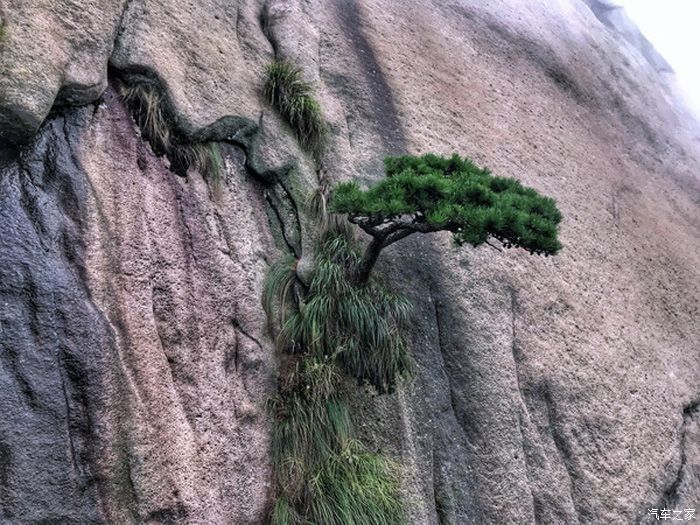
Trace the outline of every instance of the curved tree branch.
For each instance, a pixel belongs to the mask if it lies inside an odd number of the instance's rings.
[[[380,228],[372,223],[376,222],[360,216],[349,216],[349,220],[361,227],[364,231],[372,236],[372,240],[367,247],[361,259],[353,273],[353,279],[358,284],[366,283],[382,249],[404,238],[413,233],[427,233],[439,231],[446,228],[428,224],[422,215],[416,214],[406,218],[394,217],[388,222],[385,221],[381,224],[388,224],[384,228]]]

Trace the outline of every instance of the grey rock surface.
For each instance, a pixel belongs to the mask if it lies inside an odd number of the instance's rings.
[[[669,64],[642,33],[636,25],[629,17],[624,8],[619,2],[595,0],[585,0],[597,18],[605,25],[614,31],[619,34],[641,53],[653,68],[660,72],[672,72],[673,70]]]
[[[132,121],[111,89],[98,104],[49,120],[29,147],[2,168],[2,340],[0,447],[2,460],[0,519],[12,523],[211,523],[260,523],[266,510],[270,478],[267,447],[269,428],[264,407],[273,386],[274,357],[259,302],[260,288],[272,243],[260,184],[245,171],[243,151],[227,147],[224,180],[209,185],[193,176],[186,183],[168,171],[138,136]]]
[[[64,103],[80,105],[96,100],[107,86],[107,66],[126,0],[93,0],[85,2],[79,0],[28,2],[21,0],[5,0],[0,8],[4,36],[0,41],[0,142],[25,142],[31,138],[54,105]]]
[[[89,112],[82,111],[49,122],[36,138],[33,147],[0,171],[0,213],[2,217],[2,234],[0,238],[0,385],[0,520],[4,523],[35,523],[46,521],[71,523],[99,521],[101,516],[96,468],[90,457],[91,451],[100,447],[99,430],[95,415],[109,405],[119,404],[121,378],[116,363],[116,351],[105,316],[92,304],[85,276],[83,230],[88,188],[73,153],[78,137],[77,130],[89,121]]]
[[[381,176],[381,159],[390,153],[457,152],[555,197],[564,213],[562,254],[546,260],[515,251],[455,249],[446,235],[410,238],[383,253],[378,271],[414,302],[412,346],[419,368],[416,378],[390,396],[359,388],[353,402],[364,439],[401,463],[408,523],[633,523],[645,520],[647,507],[696,505],[700,500],[698,410],[700,375],[700,162],[698,125],[672,96],[657,67],[609,28],[581,0],[437,2],[369,0],[172,1],[168,0],[8,2],[0,10],[8,35],[0,44],[0,414],[0,521],[12,523],[262,523],[271,499],[266,401],[274,393],[275,356],[259,298],[266,267],[284,251],[308,257],[314,236],[303,206],[319,175],[260,95],[264,66],[274,55],[299,62],[314,85],[332,132],[322,177],[367,183]],[[226,167],[222,181],[206,181],[193,170],[186,179],[174,176],[140,136],[106,78],[148,78],[161,84],[183,136],[222,141]]]

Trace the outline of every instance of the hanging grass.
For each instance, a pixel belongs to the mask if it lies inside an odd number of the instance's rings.
[[[324,463],[334,456],[350,440],[351,428],[348,408],[338,394],[341,377],[337,368],[331,361],[309,358],[298,361],[284,388],[280,388],[280,396],[272,403],[276,421],[272,438],[272,455],[279,492],[287,501],[295,502],[298,509],[305,506],[301,504],[309,497],[309,483]]]
[[[121,84],[119,90],[123,100],[141,131],[144,138],[150,143],[155,155],[165,155],[172,147],[172,136],[170,123],[165,111],[165,103],[159,90],[152,84],[139,82],[131,84]]]
[[[167,109],[166,101],[160,89],[154,82],[134,82],[120,84],[120,93],[124,102],[141,131],[143,136],[149,143],[155,154],[159,156],[165,156],[169,159],[171,171],[181,176],[186,176],[190,168],[194,168],[205,176],[209,180],[215,181],[220,179],[223,163],[220,148],[215,142],[187,142],[177,132]]]
[[[300,525],[304,523],[300,516],[285,498],[281,496],[276,500],[269,523],[272,525]]]
[[[397,382],[411,373],[413,364],[401,333],[408,321],[410,306],[406,300],[391,293],[374,278],[362,287],[354,286],[347,271],[356,265],[360,255],[343,235],[330,233],[319,248],[306,301],[287,316],[279,336],[280,347],[289,353],[294,354],[303,351],[320,358],[334,358],[349,375],[357,378],[359,382],[369,382],[381,393],[391,391]]]
[[[358,441],[349,441],[338,453],[330,456],[310,475],[307,490],[297,498],[297,506],[285,495],[280,495],[275,502],[269,521],[271,525],[305,524],[352,525],[397,525],[404,522],[401,501],[397,496],[399,489],[398,479],[388,473],[396,469],[387,459],[379,455],[366,452]],[[297,508],[303,509],[303,513],[298,512]]]
[[[209,180],[216,181],[220,180],[223,162],[219,146],[213,142],[206,142],[202,143],[190,143],[182,144],[172,147],[167,154],[171,164],[171,170],[184,176],[190,168],[194,168],[201,173]]]
[[[312,218],[316,220],[321,235],[323,235],[329,230],[329,221],[332,216],[329,214],[328,210],[326,197],[324,191],[319,187],[310,194],[306,202],[306,208]]]
[[[277,109],[293,130],[302,148],[311,153],[318,162],[322,155],[327,133],[327,128],[320,105],[313,96],[313,90],[312,85],[303,80],[303,72],[300,68],[287,61],[275,60],[267,66],[265,82],[263,88],[263,95],[270,104]]]
[[[402,510],[394,465],[380,455],[368,453],[361,444],[353,439],[348,407],[338,392],[339,373],[332,364],[311,358],[303,360],[298,372],[299,377],[293,392],[273,404],[277,417],[272,440],[272,455],[279,495],[272,512],[270,523],[377,524],[401,524]]]
[[[343,374],[354,377],[359,383],[370,383],[380,392],[390,392],[401,379],[411,375],[414,366],[402,334],[409,319],[410,305],[404,298],[392,294],[374,277],[361,287],[353,283],[350,273],[360,256],[346,221],[341,224],[329,220],[325,192],[321,188],[309,200],[310,213],[321,229],[309,285],[297,288],[296,260],[289,254],[270,267],[264,282],[262,304],[271,322],[279,321],[278,347],[282,352],[278,396],[269,403],[275,420],[271,446],[277,494],[269,519],[271,525],[398,525],[404,522],[396,465],[380,454],[371,453],[355,437],[343,383]]]
[[[317,251],[310,283],[302,298],[294,296],[295,259],[288,255],[270,267],[264,283],[263,305],[270,319],[278,319],[282,326],[278,338],[278,346],[284,353],[278,396],[270,403],[275,421],[271,446],[277,492],[277,498],[269,518],[270,524],[397,525],[403,522],[396,466],[383,456],[369,452],[354,436],[349,410],[342,386],[343,372],[384,392],[391,391],[397,382],[411,373],[413,365],[402,335],[410,310],[407,300],[390,293],[374,278],[361,288],[350,281],[349,272],[360,256],[351,241],[341,232],[331,229],[323,235]]]
[[[309,520],[313,523],[332,525],[391,525],[403,523],[403,515],[401,501],[397,496],[399,487],[397,479],[390,474],[395,469],[385,457],[367,452],[358,441],[349,441],[343,449],[323,464],[311,481],[311,497],[309,503]]]
[[[266,274],[263,286],[263,290],[262,305],[270,321],[274,318],[274,310],[277,302],[279,304],[279,311],[281,315],[281,322],[285,321],[284,315],[288,310],[294,283],[296,279],[296,258],[291,254],[287,254],[271,265]]]
[[[324,239],[327,234],[332,232],[345,238],[351,245],[355,240],[355,234],[352,228],[352,224],[339,214],[329,212],[327,196],[322,188],[318,188],[309,195],[306,201],[306,208],[311,217],[315,219],[319,237]]]

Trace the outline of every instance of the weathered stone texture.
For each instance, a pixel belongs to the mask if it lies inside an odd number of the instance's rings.
[[[2,517],[11,522],[36,522],[47,519],[62,523],[110,522],[252,523],[263,520],[269,491],[268,426],[264,406],[273,385],[273,356],[258,298],[271,244],[261,186],[244,168],[242,151],[228,147],[223,180],[207,184],[199,177],[174,177],[143,143],[112,89],[98,104],[52,120],[39,134],[34,144],[3,168],[2,341],[3,418],[0,433],[2,456]]]
[[[452,248],[448,235],[410,238],[383,253],[378,270],[415,303],[411,340],[419,371],[413,382],[391,395],[378,396],[362,388],[354,398],[361,430],[369,442],[401,461],[409,523],[629,523],[644,520],[648,506],[696,506],[699,500],[698,411],[700,376],[700,234],[699,129],[650,60],[606,26],[582,0],[520,1],[253,0],[185,2],[164,0],[7,2],[0,10],[8,35],[0,46],[0,414],[0,521],[15,523],[261,523],[270,501],[267,398],[274,394],[274,354],[259,300],[265,268],[283,249],[308,256],[312,239],[303,203],[317,181],[312,164],[259,95],[265,63],[275,55],[298,61],[315,84],[332,132],[324,173],[333,180],[375,181],[387,153],[458,152],[556,198],[564,215],[561,256],[545,259],[519,252]],[[205,182],[198,173],[176,178],[143,142],[107,80],[108,63],[114,76],[155,79],[168,95],[178,130],[188,137],[224,140],[226,168],[222,182]],[[89,105],[61,107],[35,132],[56,102]]]
[[[84,104],[95,100],[107,86],[107,67],[125,0],[93,0],[89,1],[71,0],[56,2],[45,0],[41,1],[7,0],[0,6],[0,16],[3,28],[3,37],[0,41],[0,142],[24,142],[32,137],[55,103]]]

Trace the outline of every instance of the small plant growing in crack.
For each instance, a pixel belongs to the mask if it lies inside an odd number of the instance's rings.
[[[286,60],[275,60],[267,66],[263,94],[265,98],[280,114],[293,130],[301,146],[313,156],[316,162],[320,163],[327,135],[327,128],[320,105],[313,96],[313,89],[311,84],[303,80],[303,70]]]
[[[214,142],[189,142],[178,131],[168,110],[168,106],[160,88],[153,81],[121,82],[119,90],[124,102],[141,131],[143,136],[150,144],[155,154],[159,156],[166,156],[170,162],[170,169],[175,173],[184,177],[190,168],[194,168],[201,172],[208,179],[214,181],[218,180],[223,166],[223,162],[219,146]]]

